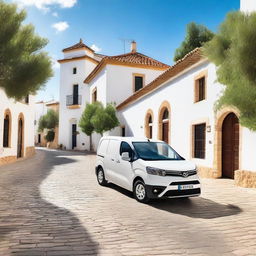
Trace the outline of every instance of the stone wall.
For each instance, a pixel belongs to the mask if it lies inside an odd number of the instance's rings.
[[[1,157],[0,160],[0,166],[3,165],[10,163],[15,162],[17,158],[16,156],[7,156],[5,157]]]
[[[35,147],[33,146],[29,147],[26,147],[25,156],[25,157],[29,157],[35,155]]]
[[[235,184],[238,186],[250,188],[256,188],[256,172],[247,171],[243,170],[236,170],[235,173]]]

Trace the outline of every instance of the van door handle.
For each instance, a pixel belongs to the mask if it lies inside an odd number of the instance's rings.
[[[116,163],[120,163],[120,160],[116,160]]]

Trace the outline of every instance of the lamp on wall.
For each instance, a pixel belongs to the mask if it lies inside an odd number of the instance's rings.
[[[207,125],[206,130],[207,132],[211,132],[211,126],[209,125]]]

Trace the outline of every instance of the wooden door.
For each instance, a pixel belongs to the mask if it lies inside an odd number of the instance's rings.
[[[162,140],[167,143],[169,143],[169,138],[168,140],[169,135],[168,137],[169,131],[169,122],[163,122],[162,125]]]
[[[78,103],[78,85],[74,85],[73,88],[73,105],[77,105]]]
[[[73,150],[76,146],[77,148],[77,125],[76,124],[72,124],[72,148]]]
[[[222,129],[222,176],[225,177],[233,179],[234,177],[234,171],[238,169],[239,167],[239,121],[237,117],[234,113],[229,113],[231,114],[227,115],[223,122]]]
[[[23,133],[23,120],[21,119],[19,119],[18,124],[18,135],[17,150],[17,158],[19,158],[23,156],[23,140],[24,142]]]

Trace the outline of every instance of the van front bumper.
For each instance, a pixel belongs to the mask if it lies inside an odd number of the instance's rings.
[[[147,194],[149,198],[169,198],[188,197],[199,196],[201,193],[201,186],[199,181],[197,180],[192,181],[182,182],[172,182],[170,185],[166,186],[149,185],[145,185]],[[183,189],[182,185],[190,185],[188,189]]]

